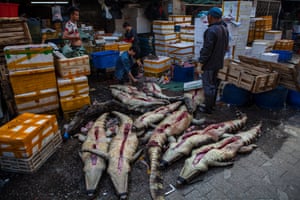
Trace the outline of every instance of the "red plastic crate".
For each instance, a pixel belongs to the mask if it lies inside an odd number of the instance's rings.
[[[18,12],[19,4],[9,3],[0,3],[0,17],[18,17]]]

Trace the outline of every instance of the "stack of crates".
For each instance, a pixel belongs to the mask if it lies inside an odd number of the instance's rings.
[[[264,39],[264,35],[266,31],[272,30],[272,16],[263,16],[261,17],[255,21],[255,28],[254,39]]]
[[[155,41],[155,54],[158,56],[168,56],[168,44],[177,42],[177,36],[174,30],[174,25],[176,24],[172,21],[155,20],[154,22],[153,20],[153,29]]]
[[[27,112],[40,113],[57,110],[59,107],[55,71],[51,46],[44,44],[40,44],[38,45],[29,45],[7,46],[4,49],[7,66],[16,104],[18,112],[21,113]]]
[[[55,65],[58,77],[57,78],[57,83],[61,110],[65,113],[63,114],[73,113],[79,110],[85,105],[89,105],[90,103],[89,88],[87,75],[91,74],[90,73],[90,67],[89,56],[87,55],[71,58],[67,58],[62,55],[58,52],[55,52]]]
[[[145,59],[144,62],[144,76],[149,77],[160,77],[164,74],[170,69],[171,63],[171,58],[170,58],[166,56],[159,56],[155,59]]]
[[[194,57],[194,43],[188,42],[180,42],[182,43],[170,44],[168,47],[168,53],[171,58],[173,63],[181,64],[190,60]]]
[[[190,42],[194,43],[195,33],[195,26],[193,25],[183,25],[185,26],[181,26],[180,31],[180,41],[183,42]]]
[[[61,135],[58,128],[57,120],[55,115],[45,115],[29,113],[23,113],[14,119],[4,125],[0,127],[0,165],[2,170],[25,173],[30,173],[36,171],[56,150],[62,141]]]
[[[190,15],[170,15],[169,17],[169,21],[174,21],[175,25],[185,26],[186,25],[191,25],[192,21],[192,16]]]

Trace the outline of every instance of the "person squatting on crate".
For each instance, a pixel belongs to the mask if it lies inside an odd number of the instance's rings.
[[[77,23],[79,20],[79,9],[76,7],[70,7],[68,11],[69,11],[69,15],[70,17],[69,21],[66,22],[64,31],[63,35],[63,39],[66,39],[70,41],[70,45],[71,49],[66,49],[70,46],[66,44],[63,50],[63,54],[69,54],[64,56],[68,57],[72,57],[81,56],[85,54],[85,50],[82,45],[82,40],[81,42],[80,34],[78,30]]]
[[[123,52],[118,58],[116,63],[115,72],[115,80],[116,78],[119,83],[119,84],[123,84],[127,82],[136,83],[138,81],[136,77],[139,75],[139,69],[141,66],[141,62],[135,63],[134,62],[134,56],[139,53],[138,48],[135,46],[131,46],[129,49],[129,50]]]
[[[223,68],[225,54],[228,49],[229,41],[229,35],[226,24],[222,20],[222,11],[216,7],[212,7],[208,12],[208,21],[209,25],[207,29],[204,34],[204,42],[203,47],[200,51],[200,55],[199,62],[197,65],[196,72],[199,75],[202,67],[203,72],[202,76],[203,82],[203,86],[205,98],[205,107],[200,107],[200,111],[208,114],[212,113],[213,106],[215,106],[219,81],[218,82],[217,76],[219,69]]]

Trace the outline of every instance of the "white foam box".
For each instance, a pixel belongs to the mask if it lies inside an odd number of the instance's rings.
[[[170,66],[171,64],[171,58],[166,56],[158,56],[158,59],[145,59],[144,62],[144,70],[145,68],[154,69],[158,69],[162,68],[166,66]]]
[[[47,68],[51,67],[54,68],[54,62],[52,53],[53,51],[51,46],[50,45],[42,44],[32,44],[28,45],[23,45],[7,46],[3,48],[5,55],[6,62],[7,64],[7,68],[10,72],[24,70],[29,70],[39,68],[47,67]]]
[[[175,23],[172,21],[155,20],[152,24],[153,30],[154,33],[163,34],[174,33],[174,27]]]
[[[274,62],[278,62],[279,54],[275,53],[271,53],[267,52],[269,53],[262,53],[260,57],[260,59],[267,61]]]
[[[19,113],[24,113],[28,112],[35,113],[42,113],[47,111],[51,111],[55,110],[59,108],[59,102],[57,92],[57,88],[48,88],[50,89],[46,89],[32,92],[15,95],[14,96],[17,108]]]
[[[87,76],[77,76],[79,77],[67,78],[57,78],[57,82],[59,95],[61,98],[79,95],[82,94],[87,94],[89,93],[89,89],[88,80]]]
[[[264,39],[267,40],[280,40],[282,37],[282,31],[274,30],[268,30],[270,31],[265,31],[264,35]]]
[[[155,34],[154,36],[156,41],[157,40],[172,40],[177,39],[176,33],[174,32],[175,33],[161,34]]]
[[[194,34],[195,32],[195,26],[193,25],[182,25],[180,28],[180,33],[187,33]]]
[[[254,41],[252,45],[252,54],[260,54],[264,53],[268,46],[269,46],[267,42],[258,42]]]
[[[84,55],[82,56],[71,58],[59,58],[55,56],[55,65],[57,73],[62,77],[72,77],[86,75],[90,75],[90,65],[89,61],[90,59],[88,55]],[[115,46],[117,46],[116,48],[118,49],[118,45]]]
[[[161,51],[156,49],[155,52],[156,56],[168,56],[168,54],[169,56],[168,51]]]
[[[174,21],[175,23],[178,22],[191,22],[192,20],[192,16],[190,15],[169,15],[169,21]]]
[[[165,44],[155,43],[155,50],[168,52],[168,47],[169,49],[168,44]]]
[[[194,49],[194,43],[190,42],[180,42],[182,43],[170,44],[169,47],[169,53],[174,54],[188,54],[193,53]]]
[[[58,132],[58,127],[57,120],[55,115],[41,115],[30,113],[23,113],[15,118],[4,125],[0,127],[0,156],[4,157],[21,158],[28,158],[36,153],[42,149]]]
[[[192,33],[180,33],[180,38],[181,40],[185,40],[194,42],[194,34]]]

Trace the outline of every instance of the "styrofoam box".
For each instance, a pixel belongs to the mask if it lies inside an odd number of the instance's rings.
[[[185,34],[181,33],[180,36],[181,39],[186,40],[184,39],[189,40],[194,40],[194,35],[192,34]]]
[[[48,111],[51,111],[59,108],[59,105],[57,92],[57,88],[51,88],[49,89],[41,90],[37,92],[33,92],[15,95],[15,100],[17,108],[19,113],[31,112],[32,113],[40,113]]]
[[[173,39],[167,40],[159,40],[155,39],[155,44],[162,44],[163,45],[176,43],[177,42],[177,38]]]
[[[167,34],[155,34],[155,40],[171,40],[176,39],[176,33],[171,33]]]
[[[181,54],[192,53],[193,53],[194,43],[188,42],[180,42],[182,43],[170,44],[169,47],[169,53]]]
[[[7,65],[8,70],[11,71],[26,70],[30,70],[34,68],[50,67],[54,68],[53,57],[52,52],[52,48],[50,45],[42,44],[31,44],[29,45],[25,45],[7,46],[3,49],[6,56],[5,57]]]
[[[161,51],[156,49],[155,52],[156,56],[168,56],[168,54],[169,56],[168,51]]]
[[[58,88],[60,97],[64,97],[73,96],[81,94],[88,94],[89,92],[89,88],[87,76],[78,76],[80,77],[66,78],[57,78]]]
[[[55,115],[38,115],[31,113],[25,113],[18,116],[14,119],[4,125],[0,127],[0,150],[1,156],[23,158],[29,157],[41,149],[44,145],[48,143],[51,138],[57,132],[58,128],[57,120]]]
[[[181,25],[180,32],[183,33],[190,33],[194,34],[195,30],[195,26],[193,25],[183,25],[182,27]]]
[[[192,21],[192,16],[190,15],[170,15],[169,17],[169,21],[182,22]]]
[[[260,57],[260,59],[272,62],[278,62],[279,54],[275,53],[262,53]]]
[[[155,46],[155,50],[161,51],[165,51],[168,52],[168,48],[169,48],[167,44],[162,44],[156,43]]]
[[[156,34],[165,34],[176,33],[174,31],[174,27],[173,29],[153,29],[153,32]]]
[[[267,40],[280,40],[282,36],[282,31],[272,30],[268,30],[270,31],[265,31],[264,35],[264,39]]]
[[[255,54],[259,54],[264,53],[268,46],[268,43],[264,42],[253,42],[252,47],[252,54],[255,53]]]
[[[144,62],[144,67],[153,68],[161,68],[168,65],[171,65],[171,58],[166,56],[158,56],[158,59],[156,60],[145,59]]]

